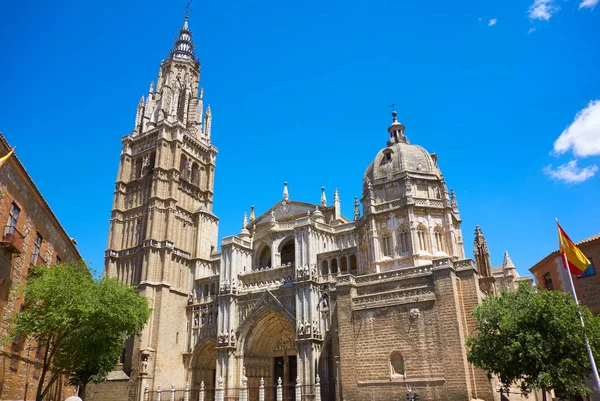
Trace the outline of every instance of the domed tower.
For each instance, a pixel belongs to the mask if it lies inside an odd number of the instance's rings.
[[[464,259],[464,251],[462,235],[460,227],[461,221],[454,192],[450,197],[445,181],[437,163],[438,159],[436,153],[430,154],[423,148],[410,143],[405,134],[405,126],[397,121],[397,112],[392,111],[393,121],[388,129],[389,137],[386,147],[379,151],[365,172],[363,180],[363,196],[361,200],[364,212],[365,228],[360,255],[363,266],[369,266],[368,272],[380,271],[409,266],[430,264],[432,259],[449,256],[454,259]]]

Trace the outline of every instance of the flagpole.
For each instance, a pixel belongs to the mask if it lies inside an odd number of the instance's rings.
[[[584,332],[584,336],[587,352],[589,357],[596,386],[596,391],[600,393],[600,379],[594,358],[593,353],[588,340],[585,331],[585,326],[584,321],[579,308],[579,303],[571,273],[566,255],[566,253],[562,249],[562,242],[561,244],[561,249],[559,250],[562,256],[563,262],[568,275],[574,299],[577,307],[577,311],[580,321],[582,327]],[[558,223],[558,219],[556,219],[557,225]]]

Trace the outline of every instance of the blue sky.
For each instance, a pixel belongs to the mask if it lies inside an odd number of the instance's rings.
[[[600,47],[600,6],[596,0],[412,1],[327,1],[282,2],[250,0],[235,2],[194,2],[190,22],[202,67],[202,85],[213,112],[212,138],[218,149],[214,211],[221,219],[219,236],[238,234],[244,212],[255,204],[258,215],[280,199],[284,180],[289,182],[290,199],[318,203],[321,185],[326,187],[329,201],[338,187],[344,215],[351,217],[354,196],[360,196],[363,172],[387,139],[391,102],[395,104],[409,140],[439,154],[439,164],[450,187],[456,188],[463,224],[466,254],[472,255],[473,230],[478,223],[486,234],[494,265],[501,264],[504,250],[509,251],[521,274],[558,245],[553,218],[557,216],[572,239],[579,240],[599,232],[598,199],[600,195],[596,165],[600,163],[600,101]],[[186,1],[118,1],[86,2],[66,0],[61,2],[3,2],[0,6],[1,53],[0,130],[4,134],[68,232],[78,240],[81,253],[96,270],[102,270],[113,192],[121,146],[120,138],[132,131],[138,99],[147,92],[183,21]]]

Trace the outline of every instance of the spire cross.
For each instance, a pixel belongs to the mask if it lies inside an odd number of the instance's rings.
[[[392,103],[390,106],[392,109],[392,111],[396,111],[395,110],[396,103]]]
[[[190,10],[191,12],[191,6],[192,0],[188,0],[186,8],[186,16],[189,12]]]

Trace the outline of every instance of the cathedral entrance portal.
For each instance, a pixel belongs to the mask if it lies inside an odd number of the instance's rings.
[[[276,386],[280,377],[282,381],[284,401],[301,401],[296,399],[294,390],[295,380],[298,375],[297,368],[297,353],[295,343],[295,333],[291,324],[282,314],[269,310],[259,317],[250,329],[244,343],[244,364],[245,374],[248,378],[249,394],[249,401],[258,401],[258,389],[262,377],[264,379],[265,391],[265,400],[276,401]]]
[[[216,380],[216,346],[214,342],[207,340],[195,346],[195,349],[192,361],[192,371],[191,400],[197,400],[202,381],[204,383],[205,389],[205,395],[207,400],[212,400],[214,397],[214,392]]]

